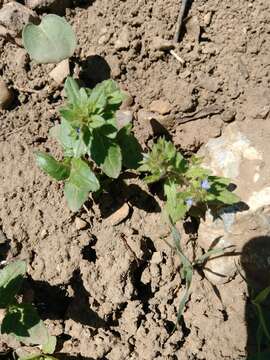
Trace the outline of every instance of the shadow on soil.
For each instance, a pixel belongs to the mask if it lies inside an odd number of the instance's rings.
[[[268,290],[264,290],[270,286],[270,236],[262,236],[253,238],[244,246],[241,257],[241,265],[245,272],[243,275],[248,285],[249,293],[246,304],[245,316],[248,336],[246,350],[247,348],[247,360],[270,360],[270,298]]]

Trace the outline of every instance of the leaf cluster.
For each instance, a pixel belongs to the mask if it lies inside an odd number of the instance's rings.
[[[0,309],[5,309],[5,314],[0,327],[0,334],[7,334],[13,336],[21,342],[27,345],[40,345],[44,354],[51,354],[54,352],[56,344],[56,338],[49,335],[48,331],[43,322],[40,318],[35,308],[30,303],[18,303],[16,296],[20,290],[26,270],[26,263],[23,261],[15,261],[4,267],[0,272]]]
[[[106,80],[99,84],[93,89],[81,88],[73,78],[69,77],[65,83],[65,93],[67,97],[67,105],[60,110],[61,118],[61,123],[51,128],[51,135],[61,144],[64,154],[64,159],[60,161],[45,153],[37,152],[36,157],[39,167],[56,180],[65,180],[64,192],[69,208],[74,211],[78,210],[87,199],[90,192],[97,192],[101,187],[101,182],[104,175],[113,179],[118,178],[123,167],[133,169],[137,167],[141,157],[140,146],[131,131],[131,123],[121,128],[117,127],[116,112],[124,97],[114,80]]]
[[[210,171],[201,165],[202,159],[194,156],[189,159],[184,158],[176,149],[172,142],[167,141],[162,137],[153,146],[150,152],[145,154],[139,170],[151,174],[144,178],[147,183],[162,181],[167,202],[164,208],[174,224],[185,217],[187,213],[196,217],[202,216],[207,208],[217,209],[219,206],[230,205],[239,202],[239,198],[228,189],[228,185],[230,184],[230,180],[226,178],[211,175]]]

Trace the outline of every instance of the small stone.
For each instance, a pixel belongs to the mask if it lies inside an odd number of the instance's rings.
[[[212,18],[212,13],[211,11],[207,13],[204,17],[203,21],[205,26],[209,26],[211,22]]]
[[[8,88],[3,80],[0,79],[0,109],[6,109],[9,107],[13,100],[14,96],[13,97],[13,92],[9,89]]]
[[[127,218],[129,214],[130,209],[128,204],[126,202],[125,204],[110,216],[107,220],[112,226],[117,225]]]
[[[0,11],[0,24],[4,26],[9,30],[14,32],[14,34],[19,35],[22,31],[24,26],[30,22],[36,24],[39,22],[39,18],[37,14],[33,11],[19,3],[14,1],[11,1],[3,6]]]
[[[76,230],[81,230],[86,228],[88,224],[87,223],[87,222],[78,217],[76,217],[75,220],[75,224]]]
[[[224,122],[229,123],[235,120],[236,113],[235,110],[232,110],[228,109],[230,110],[225,110],[222,115],[221,117]]]
[[[133,116],[133,115],[132,111],[128,110],[118,110],[116,113],[116,120],[118,129],[120,129],[128,124],[132,122]]]
[[[161,263],[163,259],[162,254],[159,250],[158,252],[154,252],[151,259],[151,263],[154,264],[159,264]]]
[[[163,100],[159,99],[161,100],[156,100],[151,103],[150,106],[150,111],[160,113],[158,114],[164,115],[170,112],[171,110],[171,106],[169,102],[165,100]]]
[[[117,40],[115,42],[115,49],[117,50],[121,50],[128,49],[130,45],[130,41],[129,41],[130,36],[129,31],[127,26],[125,26],[120,33]]]
[[[167,51],[175,48],[174,44],[171,41],[163,39],[164,38],[159,37],[155,37],[152,42],[152,49],[154,50],[163,51]]]
[[[47,236],[48,232],[46,229],[42,229],[40,233],[40,238],[43,239]]]
[[[107,61],[111,71],[111,76],[112,78],[116,78],[120,76],[121,74],[121,70],[120,63],[118,57],[113,55],[110,55],[106,57],[106,61]]]
[[[15,53],[16,61],[16,65],[21,68],[22,68],[26,65],[28,58],[29,58],[27,53],[25,49],[21,48],[20,48],[16,50],[16,55]]]
[[[69,74],[70,74],[69,61],[70,60],[66,59],[62,61],[49,73],[49,75],[57,84],[61,85]]]

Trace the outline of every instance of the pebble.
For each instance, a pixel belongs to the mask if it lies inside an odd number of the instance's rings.
[[[150,111],[160,113],[158,114],[164,115],[170,112],[171,111],[171,107],[170,103],[166,100],[163,100],[159,99],[161,100],[156,100],[151,103],[150,106]]]
[[[118,129],[120,129],[128,124],[132,122],[133,116],[133,112],[129,110],[118,110],[116,113],[116,120]]]
[[[87,223],[87,222],[78,217],[76,217],[75,220],[75,224],[76,230],[81,230],[86,228],[88,224]]]
[[[236,112],[237,111],[233,110],[229,109],[230,110],[226,110],[223,112],[221,117],[222,119],[225,123],[229,123],[235,120]]]
[[[212,13],[211,11],[207,13],[204,17],[203,21],[205,26],[209,26],[211,22],[212,18]]]
[[[0,109],[7,109],[12,102],[14,97],[13,94],[13,92],[9,89],[8,88],[4,81],[0,79]]]
[[[14,1],[11,1],[3,6],[0,11],[0,25],[4,26],[9,30],[14,32],[14,34],[19,35],[22,31],[24,26],[30,22],[38,24],[39,20],[39,17],[34,11],[19,3]]]
[[[152,42],[151,46],[153,50],[163,51],[167,51],[175,48],[174,44],[171,41],[163,39],[164,38],[159,37],[155,37]]]
[[[115,49],[118,50],[128,49],[130,45],[130,36],[129,31],[127,26],[124,26],[119,35],[117,40],[115,42]]]
[[[161,263],[163,259],[162,254],[159,250],[158,252],[154,252],[151,259],[151,263],[154,264],[159,264]]]
[[[65,59],[59,63],[49,74],[49,75],[57,84],[61,85],[69,74],[70,74],[69,60],[67,59]]]
[[[126,203],[116,211],[109,217],[108,216],[107,221],[111,226],[117,225],[127,218],[129,214],[130,209],[128,204]]]

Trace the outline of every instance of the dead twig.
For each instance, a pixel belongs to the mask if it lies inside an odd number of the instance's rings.
[[[174,38],[174,42],[179,42],[179,40],[181,33],[183,25],[184,17],[186,13],[187,9],[187,6],[189,2],[189,0],[182,0],[179,14],[177,22],[176,32]]]

